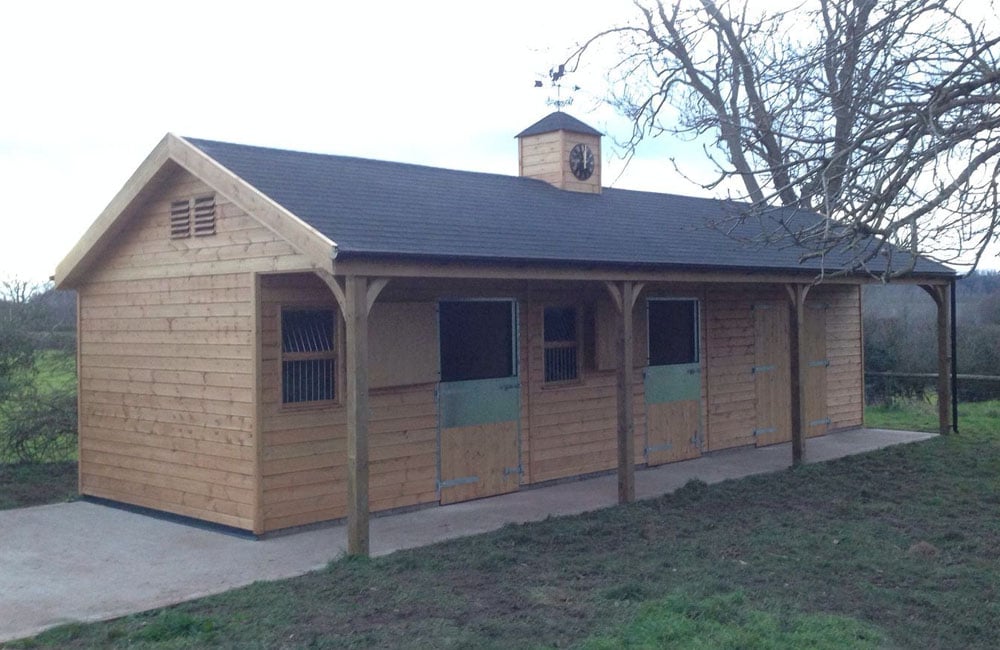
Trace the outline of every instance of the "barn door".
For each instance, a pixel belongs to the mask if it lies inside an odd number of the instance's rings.
[[[521,473],[519,444],[520,386],[517,368],[517,316],[515,304],[512,300],[467,300],[463,301],[442,301],[439,305],[439,321],[441,380],[438,388],[439,450],[438,486],[441,504],[450,503],[515,491],[519,487]]]
[[[805,316],[804,348],[806,360],[803,377],[804,387],[804,420],[806,437],[813,437],[823,435],[827,432],[830,422],[827,409],[827,369],[829,365],[826,346],[826,320],[827,309],[825,304],[806,304]]]
[[[754,434],[757,447],[791,441],[790,371],[789,350],[789,317],[787,304],[780,302],[756,303],[753,307],[755,342],[755,359],[752,371],[755,386],[756,412]]]
[[[701,456],[700,414],[701,410],[701,377],[698,328],[698,302],[691,299],[649,299],[647,303],[648,350],[649,356],[644,378],[646,413],[646,442],[645,453],[647,464],[655,465]]]

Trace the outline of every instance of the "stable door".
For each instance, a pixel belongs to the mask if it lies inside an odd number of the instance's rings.
[[[699,316],[698,301],[691,299],[668,299],[652,298],[647,301],[648,361],[644,374],[644,386],[646,413],[646,437],[645,456],[648,466],[698,457],[701,453],[701,374],[699,344]]]
[[[439,324],[441,379],[438,389],[439,451],[438,485],[441,504],[495,495],[518,490],[521,475],[519,427],[520,417],[520,386],[517,364],[517,313],[515,301],[505,299],[446,301],[439,302]]]
[[[806,366],[803,370],[803,389],[805,437],[814,437],[826,434],[830,423],[827,405],[827,370],[830,364],[827,356],[826,339],[827,306],[823,304],[806,304],[805,313],[803,346]]]
[[[753,431],[757,447],[791,441],[790,370],[789,341],[789,308],[785,302],[764,302],[753,305],[753,314],[755,341],[755,360],[751,371],[754,379],[755,397],[755,426]]]

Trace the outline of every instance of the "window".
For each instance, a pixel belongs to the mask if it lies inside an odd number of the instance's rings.
[[[557,382],[577,379],[579,375],[579,343],[578,310],[574,307],[545,307],[544,312],[544,382]]]
[[[333,309],[283,309],[281,315],[282,363],[282,402],[286,404],[334,400],[336,395],[336,368],[335,319]]]
[[[648,304],[648,334],[649,366],[656,366],[695,363],[699,361],[698,328],[698,306],[696,300],[686,299],[649,299]]]
[[[444,301],[439,304],[439,322],[441,381],[447,382],[511,377],[517,375],[515,359],[515,314],[514,303],[509,300],[470,300],[466,301]]]
[[[170,215],[170,236],[174,239],[186,238],[192,236],[206,236],[215,234],[215,217],[216,207],[214,194],[171,202]]]

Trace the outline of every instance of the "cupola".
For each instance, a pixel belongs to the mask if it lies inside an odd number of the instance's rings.
[[[519,146],[519,176],[543,180],[563,190],[590,193],[601,193],[601,141],[602,133],[564,112],[558,111],[543,118],[517,135]]]

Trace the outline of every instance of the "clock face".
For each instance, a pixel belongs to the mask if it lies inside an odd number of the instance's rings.
[[[593,173],[595,166],[595,157],[592,151],[586,144],[581,143],[575,145],[570,152],[569,160],[570,170],[577,179],[582,181],[588,179]]]

